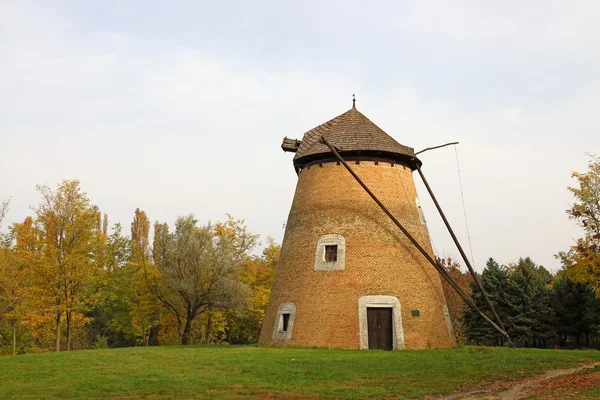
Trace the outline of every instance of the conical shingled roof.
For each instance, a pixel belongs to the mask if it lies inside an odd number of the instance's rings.
[[[354,107],[349,110],[327,122],[312,129],[305,133],[294,157],[294,164],[297,170],[310,163],[330,159],[333,155],[328,147],[319,141],[323,137],[336,148],[342,157],[350,159],[380,159],[400,162],[409,166],[413,169],[422,163],[416,158],[413,148],[405,146],[399,143],[376,125]]]

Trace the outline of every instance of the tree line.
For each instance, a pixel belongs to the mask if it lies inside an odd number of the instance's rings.
[[[178,217],[171,232],[167,223],[154,222],[152,244],[150,240],[151,221],[143,210],[135,209],[129,236],[118,223],[109,228],[108,216],[101,213],[82,190],[77,180],[64,180],[55,190],[47,186],[36,186],[42,200],[33,208],[34,214],[8,227],[8,232],[0,235],[0,354],[107,347],[182,343],[251,343],[257,340],[279,253],[279,246],[269,237],[262,255],[253,255],[252,250],[258,245],[258,235],[249,232],[243,221],[229,216],[225,221],[203,225],[191,215]],[[8,200],[0,204],[0,225],[8,209]]]
[[[492,257],[487,261],[485,269],[479,276],[483,286],[512,340],[514,345],[529,347],[589,347],[600,348],[600,158],[590,155],[588,169],[585,173],[572,172],[576,185],[567,189],[573,194],[575,201],[566,214],[581,227],[583,234],[568,251],[559,252],[556,256],[562,262],[562,269],[554,275],[527,257],[508,265],[500,265]],[[449,286],[443,283],[451,316],[459,342],[483,345],[506,345],[504,337],[491,327],[475,312],[465,307]],[[443,259],[442,264],[455,279],[464,291],[468,292],[477,306],[492,318],[483,297],[468,274],[462,271],[458,263],[450,259]]]
[[[64,180],[55,189],[39,185],[40,203],[33,208],[34,214],[8,227],[8,232],[0,235],[0,354],[107,347],[166,344],[225,343],[244,344],[257,342],[279,255],[279,247],[270,237],[261,256],[253,255],[259,236],[248,231],[243,221],[229,216],[225,221],[202,225],[192,215],[178,216],[171,232],[168,224],[156,221],[153,225],[144,211],[135,209],[129,236],[118,223],[109,228],[108,216],[93,205],[76,180]],[[490,258],[479,277],[515,346],[600,347],[600,158],[591,155],[587,172],[572,172],[577,185],[568,188],[576,200],[566,214],[582,228],[582,235],[571,248],[556,255],[564,267],[554,275],[527,257],[505,266]],[[483,345],[504,345],[506,340],[465,305],[455,292],[444,282],[447,303],[458,341]],[[470,276],[453,259],[442,259],[442,265],[459,285],[491,319],[491,314]],[[9,199],[0,203],[0,226],[8,210]],[[150,243],[151,226],[154,235]]]

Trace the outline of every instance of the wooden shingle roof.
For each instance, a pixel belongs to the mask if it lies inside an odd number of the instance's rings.
[[[319,141],[322,137],[335,146],[342,157],[350,159],[380,159],[400,162],[415,169],[417,164],[422,164],[415,156],[413,148],[405,146],[399,143],[376,125],[354,107],[349,110],[327,122],[312,129],[305,133],[302,139],[295,149],[284,142],[283,148],[287,151],[295,151],[294,164],[297,170],[310,163],[331,159],[333,155],[328,147]]]

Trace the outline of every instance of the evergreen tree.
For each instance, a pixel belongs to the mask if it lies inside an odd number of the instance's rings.
[[[506,325],[507,308],[506,293],[508,285],[508,274],[506,268],[502,267],[491,257],[486,263],[486,267],[482,273],[480,278],[485,291],[503,323]],[[495,329],[487,324],[475,311],[468,309],[463,316],[463,324],[465,331],[465,335],[468,340],[479,345],[503,345],[505,340]],[[479,291],[474,282],[471,282],[471,290],[474,303],[492,320],[493,316],[486,303],[481,292]]]
[[[549,287],[552,276],[544,267],[538,266],[529,258],[522,258],[515,264],[508,267],[501,266],[490,257],[481,276],[482,284],[512,340],[516,345],[527,346],[545,347],[548,339],[554,335],[554,312],[552,308],[552,299]],[[470,341],[478,344],[497,345],[505,345],[505,340],[497,331],[484,322],[480,316],[470,309],[465,313],[464,322],[467,337]],[[473,299],[476,305],[491,318],[491,311],[489,311],[481,294],[473,284]]]
[[[553,335],[554,314],[551,305],[551,298],[548,286],[551,280],[551,276],[546,269],[535,264],[528,256],[527,258],[520,258],[518,262],[509,267],[509,287],[507,294],[508,315],[507,316],[509,333],[515,342],[526,347],[544,347],[548,338]]]
[[[565,270],[558,272],[553,282],[552,289],[552,306],[554,310],[556,318],[555,323],[555,329],[558,336],[560,347],[565,348],[570,335],[574,339],[578,347],[581,343],[582,336],[586,338],[586,346],[589,346],[589,340],[590,334],[597,335],[598,319],[598,302],[595,297],[592,289],[582,283],[576,282],[570,279]]]

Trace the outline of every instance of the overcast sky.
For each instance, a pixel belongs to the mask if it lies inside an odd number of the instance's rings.
[[[596,1],[274,1],[54,1],[0,0],[0,199],[12,196],[11,209],[5,225],[24,219],[39,200],[35,184],[57,185],[64,178],[77,178],[93,202],[128,231],[136,206],[146,211],[151,219],[172,223],[179,214],[194,213],[202,222],[223,220],[226,212],[246,220],[250,230],[280,242],[297,181],[290,155],[279,148],[283,137],[301,138],[304,132],[350,109],[352,93],[357,95],[357,108],[399,142],[417,149],[459,140],[458,154],[475,264],[480,271],[490,256],[505,264],[526,256],[554,271],[561,265],[552,255],[568,248],[581,233],[564,212],[573,199],[565,188],[573,182],[569,172],[586,170],[586,152],[600,154],[600,2]],[[463,244],[468,245],[454,148],[450,147],[422,154],[423,169]],[[458,255],[422,185],[417,185],[435,248],[441,256]]]

